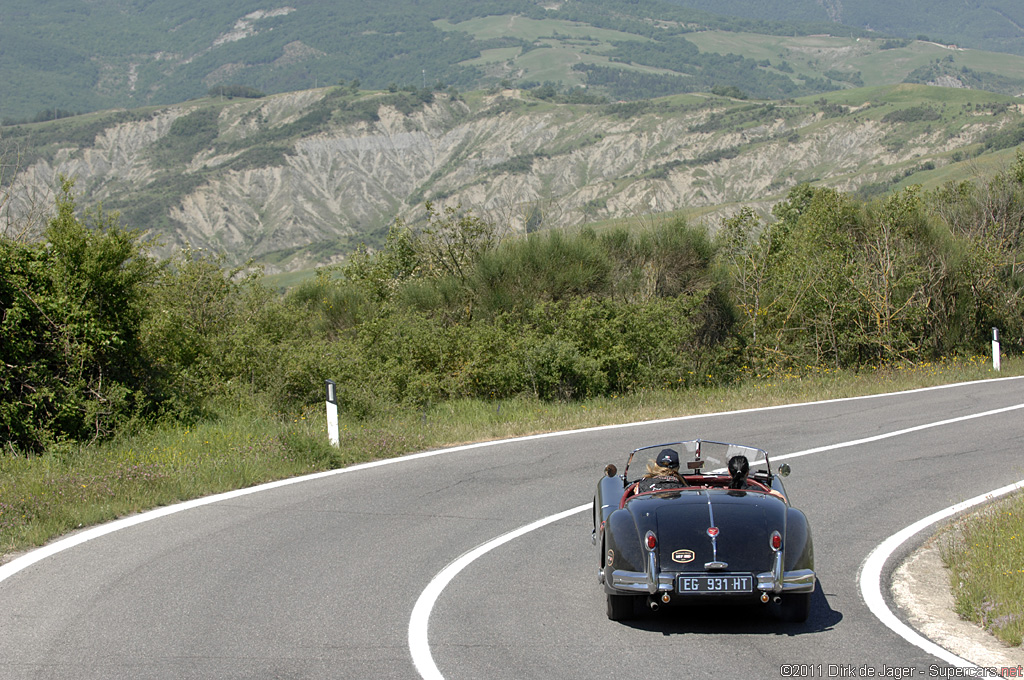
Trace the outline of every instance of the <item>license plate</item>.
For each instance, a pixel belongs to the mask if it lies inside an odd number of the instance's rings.
[[[748,574],[719,574],[717,575],[682,575],[678,577],[677,588],[678,593],[745,593],[752,592],[753,577]]]

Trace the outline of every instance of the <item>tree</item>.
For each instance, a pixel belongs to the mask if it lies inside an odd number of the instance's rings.
[[[478,217],[468,210],[463,210],[461,206],[447,206],[439,212],[429,200],[426,205],[428,223],[417,242],[417,247],[422,257],[422,265],[429,276],[452,276],[464,285],[472,275],[472,269],[481,254],[494,248],[502,240],[502,235],[494,225]]]
[[[735,215],[724,220],[717,237],[717,257],[726,270],[725,274],[730,282],[733,299],[743,315],[745,328],[755,346],[759,340],[759,328],[764,317],[771,312],[772,300],[765,297],[771,262],[771,232],[762,226],[761,221],[751,208],[744,207]]]
[[[391,225],[384,247],[380,251],[372,252],[364,245],[360,246],[341,270],[344,280],[356,286],[370,299],[379,304],[389,303],[399,284],[417,275],[422,266],[422,257],[417,248],[415,237],[410,229],[400,219]]]
[[[148,372],[141,347],[140,328],[146,313],[146,287],[159,269],[146,255],[147,244],[138,232],[120,228],[116,217],[96,211],[86,216],[92,223],[91,228],[77,215],[71,180],[62,178],[55,213],[45,232],[46,244],[24,244],[0,238],[0,303],[4,309],[0,325],[0,361],[4,365],[0,389],[0,434],[11,448],[40,451],[48,442],[64,439],[95,439],[107,436],[148,407]]]
[[[22,242],[27,240],[36,232],[38,227],[43,221],[44,208],[41,201],[23,186],[22,174],[24,158],[19,148],[0,137],[0,237]]]
[[[889,197],[880,204],[869,209],[860,238],[860,266],[852,283],[865,307],[860,319],[863,360],[891,361],[898,359],[912,360],[920,357],[924,336],[931,320],[927,312],[929,274],[925,262],[939,260],[931,245],[934,241],[929,231],[923,211],[919,187],[913,186]],[[931,327],[932,332],[941,332],[941,328]]]
[[[773,207],[774,221],[760,227],[758,218],[748,209],[727,221],[719,238],[720,260],[725,262],[731,284],[750,331],[750,360],[771,369],[807,364],[843,365],[851,359],[849,354],[858,306],[849,284],[854,270],[854,235],[859,228],[859,214],[851,198],[832,189],[815,188],[805,184],[792,188],[786,200]]]
[[[928,196],[929,213],[944,224],[949,233],[949,266],[955,269],[957,286],[949,285],[938,312],[950,323],[945,347],[982,346],[992,326],[1000,326],[1005,346],[1024,347],[1024,323],[1020,311],[1024,304],[1024,154],[1018,150],[1014,166],[981,183],[969,182],[949,183]]]

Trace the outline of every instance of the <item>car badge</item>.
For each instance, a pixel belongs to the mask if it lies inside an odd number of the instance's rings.
[[[714,538],[718,536],[719,532],[719,528],[717,527],[709,527],[707,530],[707,535],[712,538]]]
[[[672,557],[672,561],[679,563],[687,563],[692,561],[695,559],[695,555],[694,551],[686,549],[674,551]]]

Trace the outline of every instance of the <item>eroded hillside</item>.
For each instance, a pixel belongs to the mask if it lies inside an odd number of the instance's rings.
[[[937,182],[976,157],[1016,145],[1024,128],[1024,115],[1012,99],[986,93],[915,86],[837,92],[826,99],[760,103],[701,96],[607,105],[557,104],[514,90],[478,95],[355,92],[346,88],[319,89],[252,100],[205,100],[124,117],[84,121],[65,121],[6,129],[7,150],[17,149],[21,163],[8,208],[14,223],[25,223],[30,206],[45,203],[61,174],[74,179],[81,203],[121,211],[123,224],[160,234],[163,254],[185,245],[225,252],[232,263],[254,258],[277,272],[335,261],[361,242],[377,243],[396,217],[414,223],[425,215],[424,201],[468,207],[481,216],[520,231],[569,226],[591,221],[679,211],[708,215],[741,204],[768,206],[797,183],[811,181],[850,191],[881,192],[905,181]]]

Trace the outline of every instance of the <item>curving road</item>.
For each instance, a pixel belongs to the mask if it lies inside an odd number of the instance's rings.
[[[946,664],[889,630],[868,608],[860,593],[859,574],[868,553],[899,530],[946,507],[1024,479],[1024,379],[1003,379],[891,395],[661,421],[471,446],[342,471],[204,500],[93,530],[0,567],[0,678],[419,678],[410,644],[420,640],[443,678],[617,678],[630,669],[657,677],[682,673],[689,677],[828,677],[830,663],[836,672],[924,678]],[[779,457],[798,452],[786,489],[813,524],[819,585],[807,624],[781,625],[760,609],[698,608],[659,614],[624,625],[606,620],[588,511],[575,511],[494,547],[470,561],[441,589],[435,580],[454,560],[496,537],[589,503],[603,465],[622,462],[634,446],[693,437],[752,443]],[[409,619],[427,585],[437,589],[423,631]],[[922,534],[907,541],[882,567],[882,578],[926,537]]]

